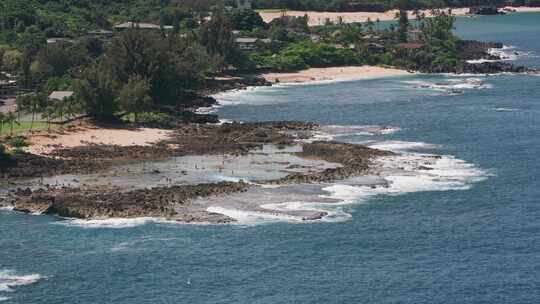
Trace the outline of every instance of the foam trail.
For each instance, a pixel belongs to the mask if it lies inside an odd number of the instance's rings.
[[[368,136],[385,135],[389,135],[402,130],[398,127],[389,126],[367,125],[328,125],[326,126],[322,126],[320,131],[314,132],[312,138],[306,141],[330,141],[340,137],[355,136]]]
[[[501,107],[499,108],[495,108],[494,110],[498,112],[511,112],[518,111],[518,109],[513,108],[509,108]]]
[[[486,179],[490,175],[486,172],[477,168],[473,165],[450,156],[444,156],[439,159],[435,159],[430,155],[419,155],[412,154],[408,155],[393,157],[388,157],[378,161],[386,171],[385,179],[389,181],[389,187],[371,187],[339,184],[326,187],[323,190],[329,193],[328,198],[338,199],[346,203],[361,202],[375,195],[398,195],[416,192],[462,190],[468,190],[475,183]]]
[[[370,142],[364,143],[368,146],[375,149],[386,150],[396,152],[401,152],[413,150],[434,149],[440,148],[440,145],[432,144],[421,142],[394,141],[381,141],[383,142],[369,143]]]
[[[207,207],[207,211],[213,213],[222,214],[236,220],[238,224],[245,225],[255,225],[265,223],[269,223],[278,221],[291,222],[301,222],[302,218],[293,216],[289,216],[281,213],[262,212],[243,210],[235,209],[231,209],[215,206]]]
[[[364,202],[374,196],[383,195],[389,195],[393,196],[416,192],[469,190],[474,183],[485,180],[491,174],[473,165],[449,155],[440,156],[436,155],[402,152],[409,149],[430,148],[437,147],[431,144],[410,142],[391,142],[375,143],[379,147],[392,148],[400,151],[400,155],[387,156],[373,160],[374,177],[383,181],[375,183],[366,181],[366,177],[351,178],[331,185],[321,185],[321,189],[328,194],[319,195],[322,201],[292,201],[280,203],[265,204],[258,207],[269,210],[266,212],[229,209],[220,207],[211,207],[206,210],[210,212],[219,213],[236,219],[239,224],[250,225],[273,222],[306,223],[314,220],[306,221],[302,217],[319,212],[325,212],[329,215],[317,221],[337,222],[350,219],[352,215],[342,210],[343,206]],[[328,199],[335,201],[328,203]]]
[[[43,278],[40,274],[20,275],[16,274],[13,270],[0,270],[0,292],[14,292],[16,287],[29,285],[33,284],[37,282]],[[8,299],[4,297],[4,301]]]
[[[131,228],[144,225],[150,223],[170,223],[172,222],[162,218],[141,217],[139,218],[120,218],[98,219],[92,220],[74,219],[70,219],[58,222],[55,223],[61,225],[70,227],[91,228],[95,229],[97,228],[114,229]]]

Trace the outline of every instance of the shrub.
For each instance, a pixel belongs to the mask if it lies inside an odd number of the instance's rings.
[[[18,137],[14,137],[8,140],[8,144],[12,146],[13,148],[18,149],[23,148],[21,147],[26,147],[30,144],[24,139],[26,138],[19,136]]]
[[[166,113],[158,112],[145,112],[138,115],[138,122],[147,125],[158,127],[164,127],[166,128],[173,127],[175,119],[170,115]]]

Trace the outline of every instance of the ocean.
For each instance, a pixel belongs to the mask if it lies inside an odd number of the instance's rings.
[[[339,183],[326,187],[328,194],[343,198],[344,203],[325,207],[342,216],[338,220],[303,223],[280,218],[259,221],[255,218],[233,225],[182,225],[147,219],[84,222],[64,220],[54,217],[19,214],[6,210],[0,210],[0,303],[278,303],[540,303],[540,193],[538,155],[540,148],[540,76],[508,75],[416,75],[349,82],[332,82],[304,85],[284,85],[219,95],[223,104],[215,110],[223,119],[245,121],[292,120],[313,121],[325,126],[323,137],[393,150],[413,157],[426,154],[442,156],[435,173],[444,172],[443,178],[427,173],[419,178],[393,176],[394,188],[379,193]],[[506,16],[488,16],[458,19],[456,32],[463,38],[504,42],[506,57],[514,63],[540,67],[540,13],[526,13]]]

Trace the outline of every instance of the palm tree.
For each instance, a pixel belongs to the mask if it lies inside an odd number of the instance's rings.
[[[5,119],[5,114],[2,112],[0,112],[0,135],[1,135]]]
[[[5,120],[10,126],[10,136],[14,135],[13,134],[14,123],[15,124],[21,125],[20,124],[17,120],[17,116],[14,112],[10,112],[5,116]]]
[[[69,99],[65,106],[65,114],[68,119],[73,118],[74,118],[79,114],[82,112],[82,106],[78,101],[74,99]]]
[[[41,114],[42,118],[47,120],[48,127],[48,131],[50,132],[51,126],[51,120],[54,118],[55,114],[55,109],[52,107],[50,106],[46,108],[45,109]]]
[[[29,108],[30,112],[31,110],[32,116],[30,128],[30,131],[32,131],[35,119],[35,114],[41,109],[43,102],[42,104],[43,96],[41,93],[37,93],[30,101]]]

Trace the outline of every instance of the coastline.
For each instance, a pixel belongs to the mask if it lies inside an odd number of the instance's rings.
[[[328,12],[306,11],[295,11],[291,10],[283,12],[276,10],[274,11],[263,11],[259,12],[264,21],[268,23],[275,19],[280,18],[284,14],[288,16],[302,17],[307,14],[309,17],[308,26],[314,26],[323,25],[327,19],[334,22],[338,20],[341,16],[343,22],[346,23],[365,22],[369,19],[374,22],[378,19],[380,21],[390,21],[395,20],[395,16],[398,10],[392,10],[384,12]],[[512,9],[512,13],[533,12],[540,12],[540,7],[506,7],[502,9]],[[471,16],[469,13],[469,7],[465,8],[451,8],[452,12],[454,16]],[[428,17],[432,16],[431,10],[420,10],[420,12],[425,14]],[[415,11],[409,10],[409,18],[413,21],[416,17],[412,14]]]
[[[326,68],[312,68],[296,72],[274,73],[267,73],[260,75],[262,77],[267,81],[273,84],[278,84],[305,83],[327,81],[350,81],[374,79],[389,77],[404,76],[414,74],[407,71],[394,68],[390,68],[364,65],[362,66],[328,67]]]

